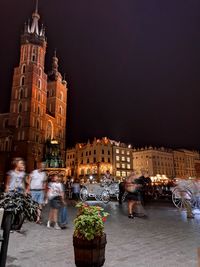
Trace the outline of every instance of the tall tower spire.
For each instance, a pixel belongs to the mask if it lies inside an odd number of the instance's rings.
[[[36,0],[36,4],[35,13],[38,13],[38,0]]]
[[[35,34],[39,35],[39,29],[38,22],[40,18],[40,15],[38,13],[38,0],[36,0],[35,12],[33,12],[32,17],[33,20],[32,23],[30,31],[32,33],[37,33]]]

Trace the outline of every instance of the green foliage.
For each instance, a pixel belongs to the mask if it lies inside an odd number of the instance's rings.
[[[104,212],[104,209],[98,206],[90,206],[86,204],[81,202],[76,205],[78,209],[78,214],[74,221],[75,226],[74,235],[76,237],[83,239],[91,240],[97,237],[98,237],[102,236],[104,229],[104,223],[106,220],[106,218],[109,214],[106,212]]]

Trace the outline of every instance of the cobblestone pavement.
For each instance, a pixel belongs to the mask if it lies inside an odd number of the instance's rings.
[[[180,212],[170,204],[162,203],[154,203],[145,207],[148,214],[148,219],[136,218],[133,220],[127,218],[127,206],[125,202],[121,207],[117,202],[111,202],[106,205],[102,205],[110,214],[106,223],[105,230],[107,235],[106,260],[104,267],[135,267],[133,266],[146,267],[196,267],[198,262],[197,257],[197,250],[200,245],[200,211],[195,211],[195,219],[187,219],[185,212]],[[45,225],[38,225],[28,222],[23,225],[24,232],[10,234],[7,262],[7,267],[66,267],[75,267],[72,239],[73,231],[73,220],[76,214],[76,210],[70,203],[68,206],[69,219],[70,221],[67,229],[61,230],[47,229]],[[48,216],[44,211],[44,217]]]

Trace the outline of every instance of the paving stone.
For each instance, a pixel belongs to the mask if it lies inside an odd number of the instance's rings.
[[[127,216],[127,206],[125,202],[121,208],[117,202],[111,202],[106,205],[101,204],[110,214],[106,223],[105,230],[107,235],[106,260],[104,267],[144,267],[197,267],[197,250],[200,245],[200,214],[198,210],[194,219],[188,220],[184,212],[180,212],[170,204],[162,203],[158,204],[154,203],[145,207],[148,214],[148,219],[137,218],[130,220]],[[76,214],[76,210],[73,206],[69,206],[68,211],[70,220],[68,228],[64,230],[47,229],[45,225],[38,225],[28,222],[23,225],[25,232],[22,234],[16,232],[10,235],[7,263],[7,267],[71,267],[75,267],[74,260],[74,254],[72,241],[73,229],[73,220]],[[47,208],[44,209],[43,216],[47,218]]]

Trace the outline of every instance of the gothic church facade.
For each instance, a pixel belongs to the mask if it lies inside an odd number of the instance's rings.
[[[4,167],[11,158],[16,156],[25,158],[27,171],[30,171],[36,167],[36,162],[45,160],[48,161],[49,167],[64,167],[65,157],[66,122],[67,102],[67,83],[58,70],[58,59],[55,53],[52,59],[52,69],[47,75],[44,70],[47,42],[43,26],[40,27],[39,22],[40,16],[38,12],[38,8],[36,3],[36,8],[32,15],[32,23],[25,24],[24,30],[21,36],[20,59],[19,64],[14,70],[9,113],[0,114],[0,144],[1,174]]]

